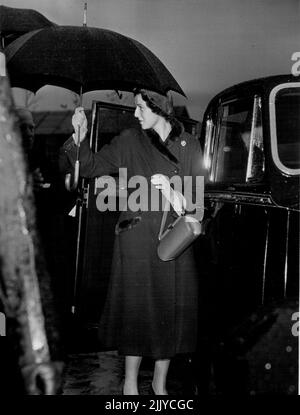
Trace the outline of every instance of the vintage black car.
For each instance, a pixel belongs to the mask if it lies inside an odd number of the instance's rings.
[[[227,89],[213,98],[209,104],[204,115],[201,134],[207,178],[205,197],[206,205],[206,233],[197,243],[202,294],[200,339],[199,343],[200,355],[199,372],[205,370],[203,361],[209,362],[206,369],[211,375],[210,389],[217,394],[239,393],[246,394],[278,393],[285,394],[298,394],[298,340],[299,296],[299,193],[300,155],[300,79],[289,75],[264,78],[242,83]]]

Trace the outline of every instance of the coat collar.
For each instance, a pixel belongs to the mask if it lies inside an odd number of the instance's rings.
[[[182,125],[179,121],[175,120],[172,123],[172,129],[170,133],[165,142],[163,142],[158,135],[154,130],[149,130],[143,131],[149,138],[152,145],[160,152],[163,157],[173,164],[177,165],[180,162],[171,150],[174,146],[174,143],[178,141],[180,136],[184,130]]]

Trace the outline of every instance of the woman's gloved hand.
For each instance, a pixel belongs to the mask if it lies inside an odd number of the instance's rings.
[[[74,129],[75,133],[74,131],[73,138],[76,145],[78,142],[78,131],[80,131],[80,142],[83,141],[86,135],[87,131],[87,119],[83,107],[77,107],[72,117],[72,125]]]
[[[173,190],[171,186],[170,185],[169,178],[166,176],[162,174],[156,174],[151,177],[151,182],[157,189],[161,190],[162,193],[165,197],[170,203],[178,215],[182,215],[184,213],[186,205],[186,201],[183,195],[178,191]]]

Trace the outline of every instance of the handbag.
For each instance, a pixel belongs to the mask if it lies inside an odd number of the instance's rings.
[[[165,231],[164,230],[168,212],[168,209],[165,208],[162,218],[159,234],[158,236],[159,242],[157,249],[158,257],[163,261],[170,261],[178,257],[185,249],[189,247],[194,240],[200,235],[202,231],[202,227],[201,223],[190,215],[182,215],[177,218],[174,222],[169,225]]]

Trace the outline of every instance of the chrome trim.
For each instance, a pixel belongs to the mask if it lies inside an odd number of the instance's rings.
[[[248,158],[247,162],[246,175],[246,182],[249,182],[249,178],[251,178],[251,173],[253,157],[253,149],[254,133],[254,129],[256,126],[258,110],[259,97],[256,94],[254,97],[252,113],[251,128]]]
[[[271,150],[273,160],[276,166],[283,172],[288,175],[300,175],[300,169],[292,169],[287,167],[281,162],[279,158],[277,141],[276,126],[276,120],[275,101],[276,95],[280,90],[293,87],[300,88],[300,82],[291,82],[289,83],[285,83],[278,85],[272,89],[270,93],[269,100],[270,125]]]
[[[206,123],[205,140],[204,159],[204,168],[208,171],[209,171],[212,165],[212,152],[211,150],[212,142],[213,122],[211,118],[207,118]]]
[[[209,198],[210,201],[222,202],[235,203],[242,203],[246,205],[251,205],[264,206],[274,208],[282,209],[288,211],[295,212],[299,213],[299,208],[288,207],[280,205],[274,201],[271,195],[258,194],[250,193],[243,192],[239,193],[233,188],[231,192],[230,189],[226,191],[206,191],[205,196],[206,202]]]
[[[269,227],[270,221],[269,216],[268,216],[267,223],[266,234],[266,238],[264,255],[263,274],[262,289],[262,293],[261,304],[264,305],[265,295],[266,274],[267,260],[268,253],[269,237]],[[267,215],[269,214],[266,212]]]
[[[260,170],[262,174],[265,170],[265,154],[263,141],[264,139],[264,130],[262,120],[262,112],[261,95],[255,95],[254,97],[252,114],[251,131],[249,144],[249,148],[247,164],[246,175],[246,183],[248,183],[253,179],[257,180]],[[255,147],[256,147],[262,152],[262,156],[261,165],[257,165],[254,155]],[[259,128],[262,130],[259,133]]]
[[[284,276],[284,298],[286,298],[287,279],[288,269],[288,257],[289,241],[289,237],[290,219],[290,211],[288,211],[287,214],[286,239],[285,253],[285,257]]]
[[[274,202],[270,196],[259,194],[258,195],[249,193],[245,194],[246,193],[240,193],[220,192],[205,192],[205,199],[215,200],[220,201],[220,200],[232,203],[242,203],[254,205],[274,206],[278,207]]]
[[[215,182],[216,178],[217,153],[218,148],[219,146],[219,142],[221,123],[220,121],[222,117],[224,109],[224,104],[220,102],[218,105],[217,112],[217,118],[215,127],[213,130],[212,144],[211,153],[211,162],[209,174],[209,182]]]

